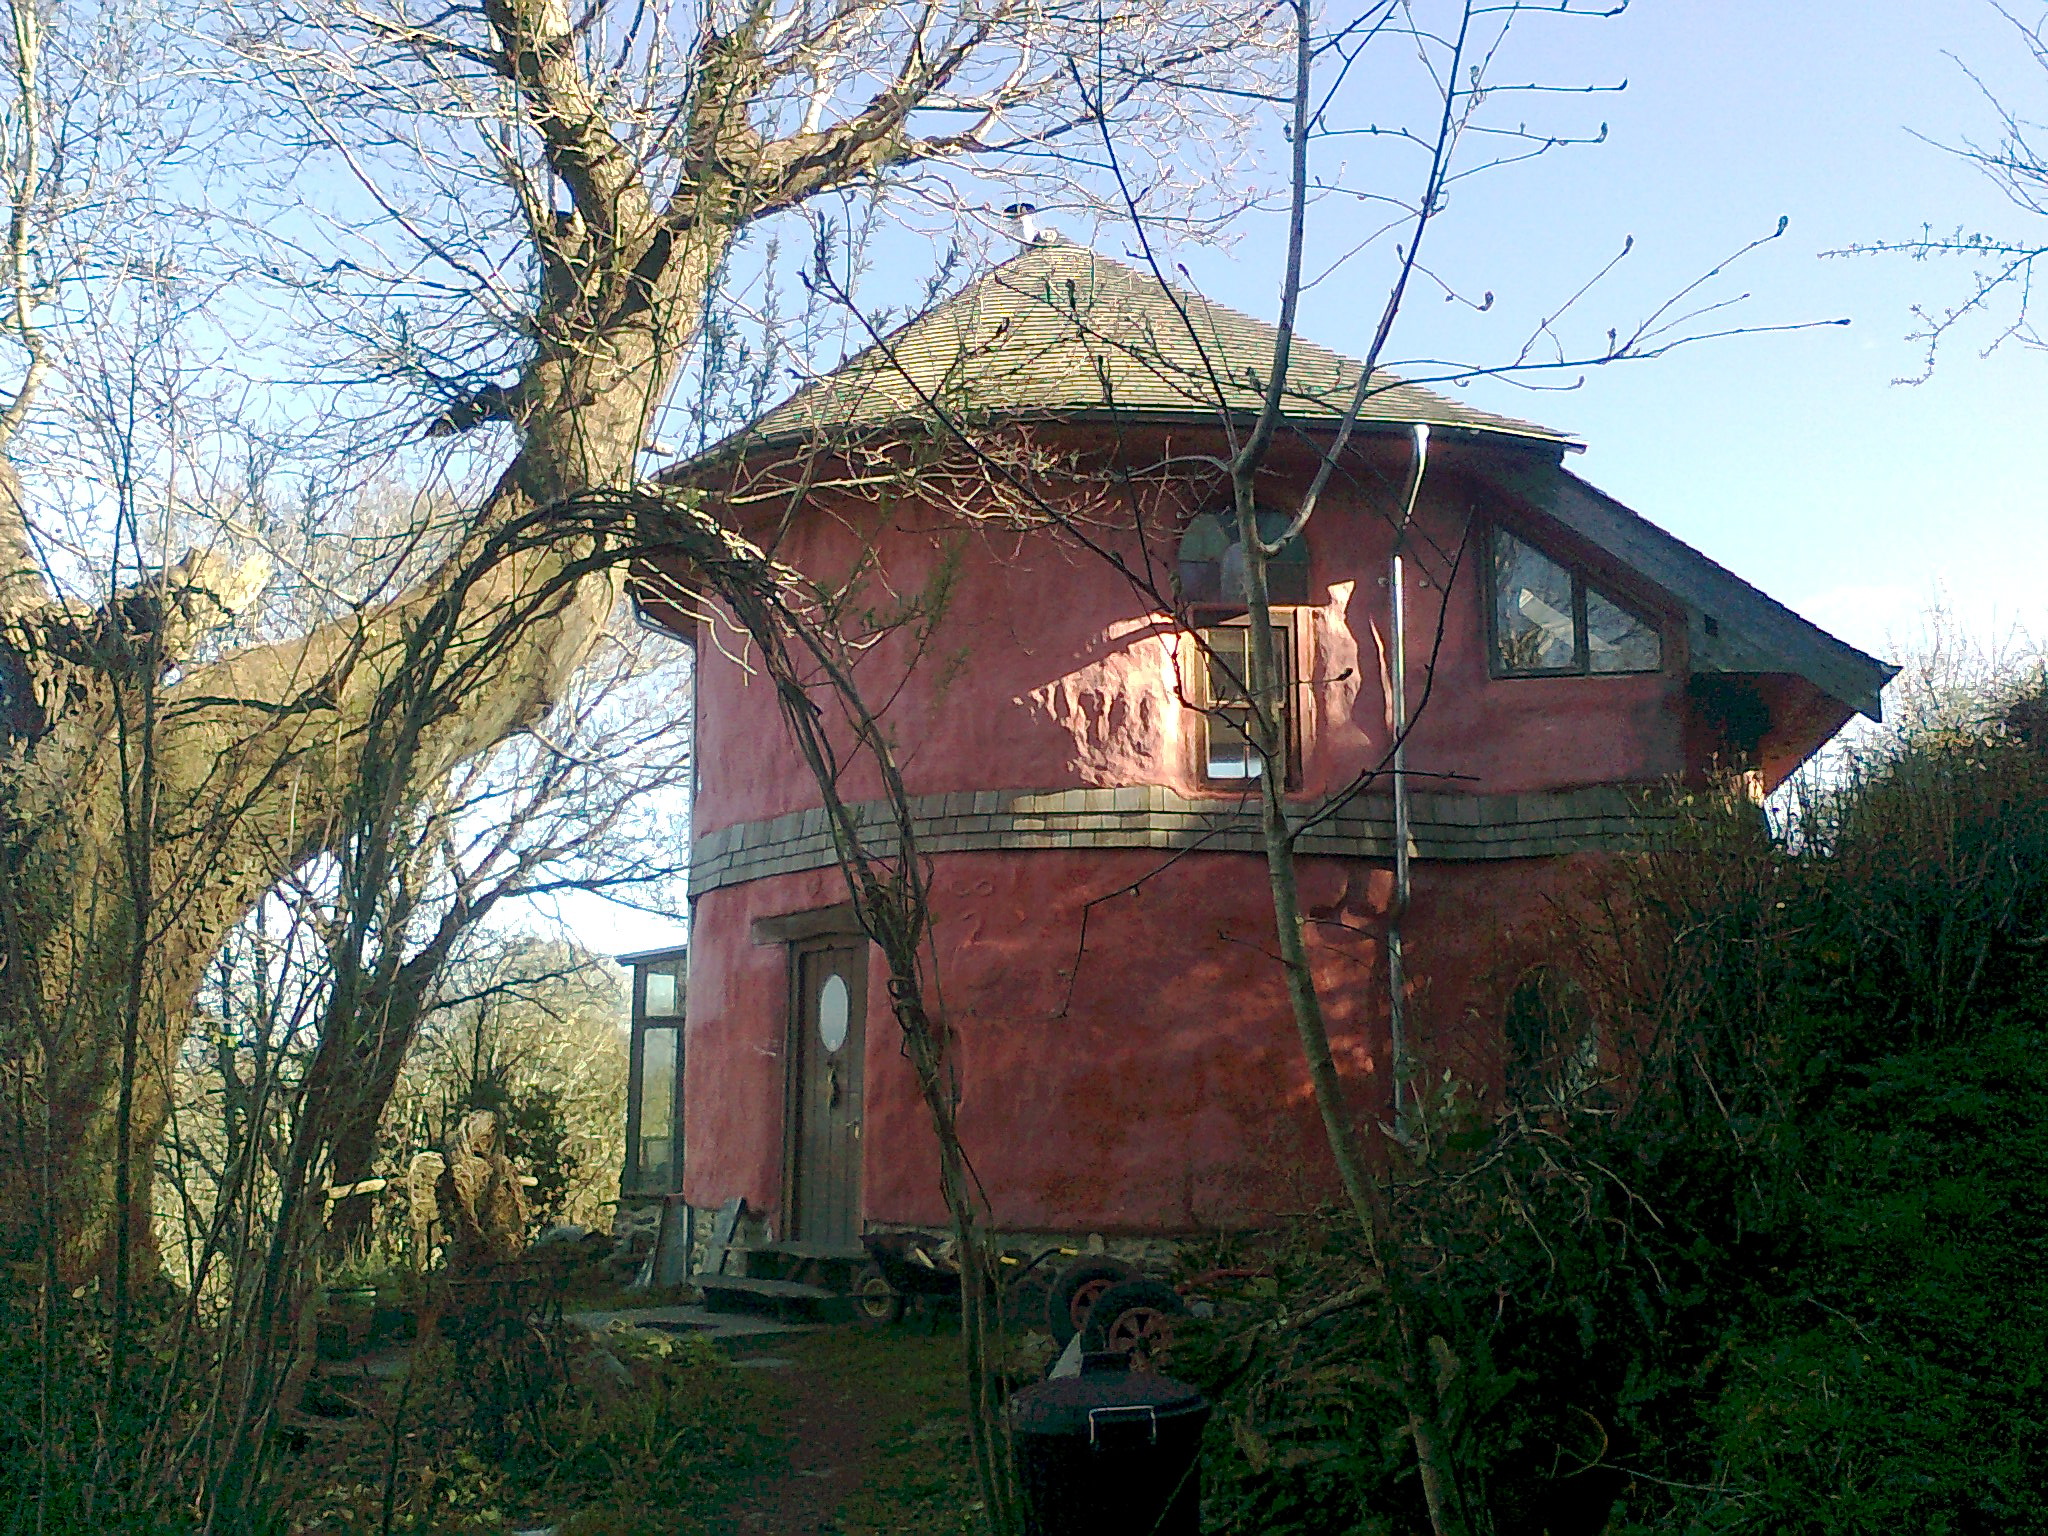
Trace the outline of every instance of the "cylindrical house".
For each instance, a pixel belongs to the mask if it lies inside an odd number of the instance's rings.
[[[1045,238],[677,473],[779,559],[841,593],[841,615],[871,633],[856,672],[898,756],[932,874],[932,997],[955,1041],[963,1138],[1000,1232],[1142,1238],[1256,1225],[1328,1197],[1332,1173],[1274,952],[1273,900],[1256,824],[1257,760],[1239,728],[1246,622],[1236,521],[1218,471],[1273,365],[1273,330],[1075,245]],[[1734,763],[1771,788],[1859,711],[1874,716],[1889,668],[1819,630],[1567,471],[1568,438],[1391,380],[1374,381],[1342,452],[1334,448],[1359,378],[1357,363],[1297,340],[1279,435],[1258,493],[1277,541],[1325,458],[1336,453],[1313,517],[1271,562],[1271,587],[1285,660],[1286,792],[1299,815],[1300,894],[1338,1065],[1359,1116],[1391,1114],[1389,924],[1401,920],[1407,1053],[1414,1083],[1497,1099],[1506,1069],[1502,1010],[1540,956],[1543,914],[1631,841],[1643,797]],[[741,632],[658,561],[635,584],[642,612],[696,646],[696,764],[679,1187],[703,1232],[724,1207],[721,1238],[802,1252],[852,1252],[864,1230],[944,1221],[927,1118],[899,1045],[880,966],[853,921],[814,779]],[[1395,556],[1405,631],[1405,776],[1412,893],[1394,912]],[[881,788],[856,760],[841,793],[863,803]]]

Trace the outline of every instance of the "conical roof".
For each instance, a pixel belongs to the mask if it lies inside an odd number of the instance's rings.
[[[807,386],[704,457],[722,457],[732,450],[872,432],[931,420],[934,404],[961,419],[1215,421],[1219,399],[1246,417],[1258,410],[1274,353],[1275,327],[1077,245],[1048,236]],[[1553,445],[1576,446],[1569,436],[1535,424],[1471,408],[1387,374],[1360,412],[1362,426],[1415,424]],[[1336,425],[1350,402],[1362,364],[1296,336],[1283,401],[1287,420],[1301,426]]]

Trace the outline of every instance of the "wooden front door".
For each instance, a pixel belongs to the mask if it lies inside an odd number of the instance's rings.
[[[857,1245],[861,1231],[862,1127],[866,943],[843,941],[796,951],[788,1156],[789,1238],[800,1242],[848,1247]]]

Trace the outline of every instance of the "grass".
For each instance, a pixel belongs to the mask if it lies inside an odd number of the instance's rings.
[[[849,1327],[774,1339],[790,1370],[743,1370],[703,1338],[611,1329],[594,1343],[574,1329],[553,1333],[555,1369],[511,1379],[536,1361],[522,1352],[486,1359],[432,1336],[414,1347],[407,1378],[373,1377],[359,1364],[323,1364],[284,1426],[252,1536],[490,1536],[555,1524],[565,1536],[734,1536],[802,1529],[847,1536],[964,1536],[978,1529],[979,1507],[968,1452],[957,1336],[907,1326],[874,1333]],[[0,1465],[0,1532],[13,1527],[8,1472],[34,1465],[12,1428],[33,1422],[34,1359],[20,1349],[0,1349],[0,1446],[12,1450],[11,1465]],[[181,1500],[117,1523],[121,1531],[164,1536],[190,1526]],[[97,1382],[88,1359],[60,1377],[85,1389]],[[88,1464],[88,1445],[68,1448],[59,1471]],[[78,1421],[89,1432],[91,1400],[81,1399]]]
[[[430,1346],[417,1363],[415,1382],[400,1423],[391,1531],[413,1536],[495,1536],[555,1521],[565,1536],[730,1536],[738,1530],[773,1530],[774,1511],[799,1471],[798,1417],[851,1413],[858,1433],[826,1454],[853,1467],[852,1485],[815,1526],[838,1536],[966,1536],[979,1530],[979,1501],[968,1452],[957,1335],[910,1327],[874,1331],[844,1327],[774,1341],[791,1370],[740,1370],[704,1341],[612,1333],[605,1340],[632,1370],[634,1385],[607,1402],[581,1396],[550,1410],[520,1432],[510,1452],[495,1458],[478,1450],[446,1349]],[[364,1411],[317,1435],[293,1457],[286,1500],[290,1531],[362,1536],[383,1532],[383,1494],[397,1384],[375,1399],[366,1385],[353,1394]]]
[[[805,1336],[784,1351],[804,1371],[847,1388],[873,1429],[857,1485],[834,1513],[834,1527],[845,1536],[959,1536],[979,1530],[979,1501],[970,1462],[957,1333],[926,1334],[911,1326],[875,1331],[841,1329]],[[798,1383],[777,1382],[787,1393]]]
[[[401,1413],[397,1384],[378,1394],[367,1385],[349,1394],[360,1412],[310,1436],[287,1466],[283,1503],[291,1531],[356,1536],[387,1530],[412,1536],[494,1536],[533,1525],[560,1521],[565,1536],[722,1536],[730,1527],[720,1516],[782,1466],[775,1397],[753,1373],[740,1371],[702,1342],[613,1335],[606,1341],[631,1372],[633,1384],[606,1398],[586,1391],[523,1418],[509,1449],[494,1457],[478,1448],[470,1405],[456,1388],[454,1363],[445,1347],[429,1346],[417,1360]],[[394,1450],[393,1423],[397,1429],[388,1524],[383,1496]]]

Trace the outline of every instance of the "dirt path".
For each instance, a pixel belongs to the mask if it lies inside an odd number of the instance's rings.
[[[838,1509],[861,1483],[876,1437],[876,1415],[864,1411],[857,1395],[830,1355],[794,1342],[789,1349],[777,1349],[775,1357],[790,1362],[772,1370],[772,1383],[782,1401],[779,1428],[790,1438],[786,1469],[760,1486],[733,1512],[735,1532],[750,1536],[839,1536]]]
[[[777,1402],[775,1428],[787,1438],[787,1462],[728,1507],[720,1524],[738,1536],[948,1536],[974,1528],[967,1501],[964,1425],[958,1403],[956,1342],[900,1328],[875,1332],[851,1328],[762,1342],[785,1366],[763,1372]]]

